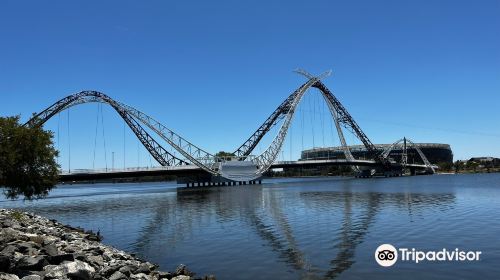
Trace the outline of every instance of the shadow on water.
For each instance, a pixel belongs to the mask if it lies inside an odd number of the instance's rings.
[[[301,189],[291,192],[298,200],[293,202],[304,204],[300,207],[326,212],[333,211],[341,217],[339,228],[330,235],[334,237],[329,248],[332,258],[329,262],[329,269],[315,264],[303,251],[294,232],[298,226],[290,222],[287,216],[290,206],[288,197],[282,193],[260,186],[249,186],[245,187],[216,187],[197,190],[178,191],[174,199],[157,199],[151,207],[154,213],[146,225],[142,227],[134,245],[134,251],[145,256],[159,233],[164,237],[165,244],[160,245],[169,248],[174,248],[178,242],[190,236],[203,216],[215,215],[218,222],[225,222],[243,219],[270,251],[276,253],[276,261],[283,263],[300,274],[302,279],[334,279],[350,268],[356,261],[356,248],[361,244],[381,209],[388,208],[404,209],[411,218],[415,211],[434,207],[446,209],[452,208],[456,198],[453,193],[443,193],[367,192],[355,192],[348,188],[334,191],[330,190],[312,191]],[[338,224],[332,221],[332,227]]]

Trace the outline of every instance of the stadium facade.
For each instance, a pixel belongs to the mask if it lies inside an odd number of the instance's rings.
[[[453,153],[449,144],[430,143],[414,143],[425,155],[432,164],[447,163],[453,163]],[[315,148],[302,151],[300,160],[313,160],[336,159],[341,159],[345,158],[342,147],[325,147],[323,148]],[[348,146],[355,159],[366,159],[368,155],[366,148],[362,145]],[[416,150],[408,146],[408,163],[415,163],[422,162]],[[401,147],[395,147],[388,156],[399,162],[403,152]],[[374,146],[381,152],[385,150],[391,146],[391,144],[378,144]]]

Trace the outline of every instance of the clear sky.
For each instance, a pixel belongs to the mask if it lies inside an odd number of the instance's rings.
[[[419,142],[450,143],[457,159],[488,155],[500,157],[500,1],[423,0],[415,1],[77,1],[7,1],[0,2],[0,116],[21,114],[25,121],[32,112],[39,111],[66,95],[85,89],[99,90],[118,100],[140,109],[208,151],[233,150],[246,139],[289,94],[305,81],[291,70],[300,67],[317,74],[330,69],[335,73],[323,81],[344,104],[374,143],[391,143],[404,136]],[[70,111],[70,129],[57,137],[65,148],[65,137],[71,137],[72,166],[89,169],[89,154],[106,139],[106,153],[115,152],[116,162],[123,162],[124,141],[127,155],[139,153],[143,164],[146,159],[127,129],[127,140],[123,140],[123,122],[109,108],[103,108],[104,138],[97,122],[97,105],[83,105]],[[62,129],[68,116],[64,112],[58,120],[51,120],[46,126],[53,130]],[[302,147],[298,146],[292,153],[298,153]],[[102,167],[102,154],[97,160]],[[137,166],[133,160],[126,165]]]

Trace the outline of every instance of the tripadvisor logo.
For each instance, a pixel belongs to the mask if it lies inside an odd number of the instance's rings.
[[[398,258],[398,253],[395,247],[389,244],[384,244],[380,246],[379,246],[375,252],[375,258],[378,264],[384,267],[389,267],[393,265],[397,262]]]
[[[375,252],[375,259],[380,266],[387,267],[393,266],[398,260],[406,262],[413,262],[417,264],[423,261],[434,262],[452,262],[450,261],[467,262],[480,261],[481,251],[464,251],[457,248],[453,250],[448,250],[444,248],[438,251],[421,251],[414,249],[402,248],[396,249],[393,245],[387,244],[383,244],[378,247]]]

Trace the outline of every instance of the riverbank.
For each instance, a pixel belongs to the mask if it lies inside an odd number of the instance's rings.
[[[82,229],[72,227],[29,213],[10,210],[0,209],[0,280],[75,279],[109,279],[113,280],[126,279],[154,279],[193,280],[198,279],[215,280],[214,276],[196,277],[185,266],[181,265],[173,272],[157,271],[157,265],[142,260],[124,252],[103,244],[99,242],[100,235],[90,232],[86,232]]]

